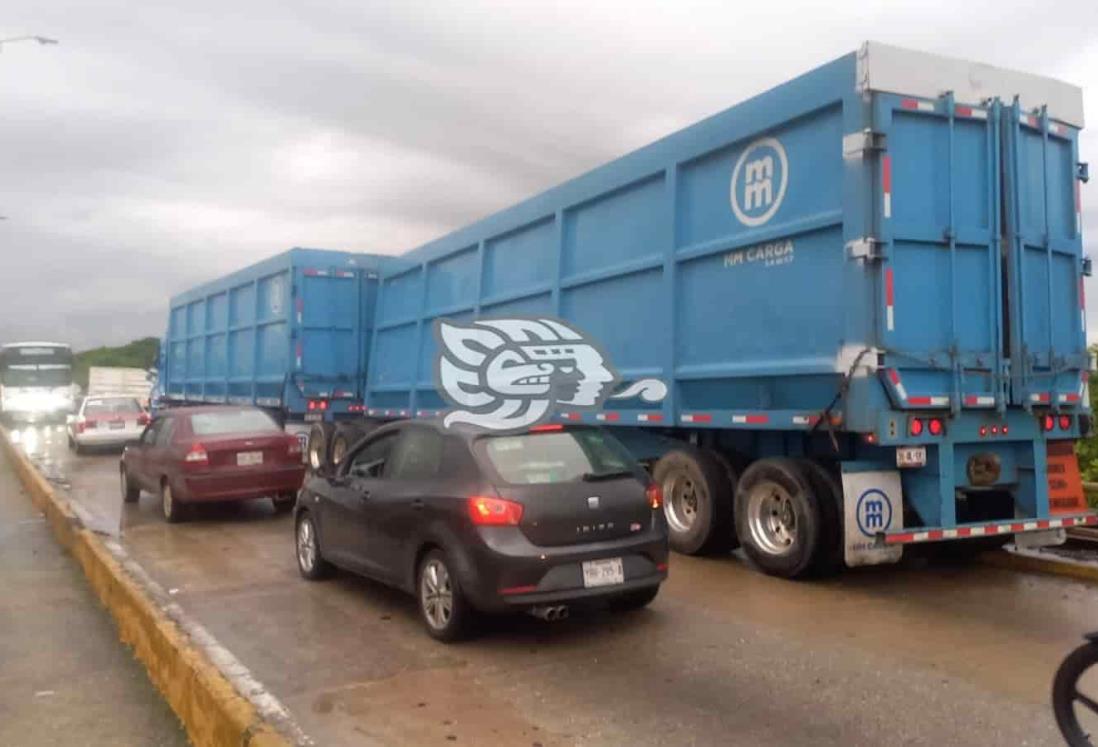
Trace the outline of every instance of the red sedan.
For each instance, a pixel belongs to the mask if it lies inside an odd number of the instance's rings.
[[[293,508],[305,471],[300,443],[297,438],[284,432],[268,414],[257,408],[229,406],[204,406],[162,412],[144,431],[139,440],[126,446],[120,464],[121,489],[125,502],[136,502],[142,489],[159,496],[165,518],[169,523],[181,520],[188,504],[213,501],[233,501],[270,497],[279,513]]]

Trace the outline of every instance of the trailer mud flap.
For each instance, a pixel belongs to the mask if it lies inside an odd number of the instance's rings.
[[[897,470],[880,470],[858,471],[856,464],[844,464],[842,475],[844,514],[844,558],[847,566],[873,565],[899,562],[904,551],[902,545],[888,546],[877,546],[876,539],[879,533],[895,531],[903,528],[903,512],[901,478]]]
[[[1073,441],[1065,440],[1047,442],[1047,476],[1049,500],[1049,513],[1054,516],[1059,515],[1084,513],[1088,510]]]

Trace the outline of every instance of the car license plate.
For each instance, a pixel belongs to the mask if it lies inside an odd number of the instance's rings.
[[[125,425],[124,421],[113,421],[109,423],[109,429],[114,430],[119,430],[124,429]]]
[[[258,465],[263,463],[263,453],[260,451],[254,451],[250,452],[239,452],[237,455],[237,462],[238,466],[249,466]]]
[[[583,575],[585,588],[599,587],[624,583],[624,577],[622,560],[620,557],[582,562]]]
[[[926,446],[917,446],[915,447],[898,447],[896,451],[896,464],[898,468],[917,468],[926,466]]]

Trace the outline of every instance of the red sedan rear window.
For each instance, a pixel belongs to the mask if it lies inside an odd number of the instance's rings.
[[[278,432],[281,430],[275,421],[267,414],[259,410],[227,410],[214,412],[195,413],[190,416],[193,433],[198,436],[219,435],[238,433]]]

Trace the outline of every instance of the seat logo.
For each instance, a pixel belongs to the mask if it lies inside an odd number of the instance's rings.
[[[730,204],[735,215],[742,224],[749,227],[758,227],[769,221],[778,210],[785,196],[789,175],[787,155],[784,148],[776,138],[768,137],[753,142],[741,154],[732,172],[730,188]]]
[[[858,500],[856,510],[856,516],[858,527],[862,534],[867,537],[872,538],[879,532],[885,531],[891,526],[893,510],[891,502],[885,492],[875,488],[864,491]]]
[[[647,402],[660,402],[666,397],[667,387],[660,379],[643,379],[614,392],[623,379],[596,341],[563,321],[547,318],[490,318],[463,324],[447,319],[436,320],[434,330],[438,351],[435,366],[435,381],[438,392],[452,409],[443,419],[446,428],[459,422],[498,432],[514,432],[547,421],[560,410],[574,411],[600,409],[607,398],[621,399],[639,397]]]

